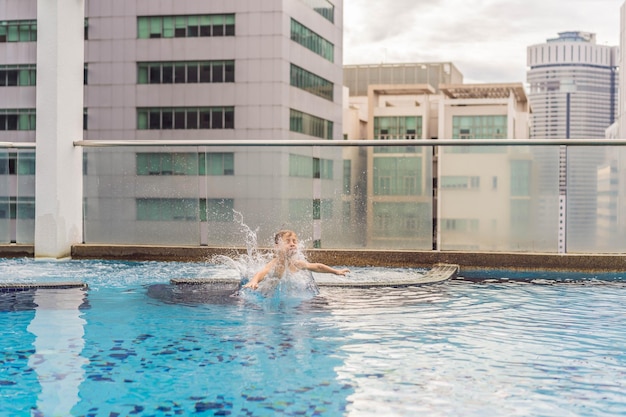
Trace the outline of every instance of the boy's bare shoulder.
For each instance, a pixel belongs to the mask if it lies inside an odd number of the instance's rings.
[[[305,260],[299,259],[293,261],[293,265],[298,268],[301,269],[307,269],[310,267],[310,263]]]

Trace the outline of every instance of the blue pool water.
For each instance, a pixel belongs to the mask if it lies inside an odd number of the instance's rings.
[[[89,289],[35,290],[0,294],[0,416],[8,416],[400,416],[626,416],[626,281],[619,275],[552,274],[468,273],[464,278],[424,287],[360,289],[322,287],[315,297],[233,297],[224,292],[182,291],[168,284],[170,279],[224,275],[224,266],[200,263],[74,261],[52,262],[21,259],[0,261],[0,282],[84,281]],[[383,279],[420,271],[356,267],[350,275],[355,279]]]

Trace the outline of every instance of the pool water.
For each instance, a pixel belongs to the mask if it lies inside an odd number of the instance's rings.
[[[320,287],[318,295],[307,297],[264,297],[179,288],[168,284],[171,278],[205,277],[224,273],[224,265],[197,263],[74,261],[54,262],[21,259],[0,261],[0,282],[84,281],[89,289],[33,290],[0,294],[0,416],[8,416],[392,416],[626,416],[626,282],[620,275],[519,275],[509,272],[467,274],[466,278],[421,287],[361,289]],[[369,280],[417,272],[411,269],[355,268],[350,276]]]

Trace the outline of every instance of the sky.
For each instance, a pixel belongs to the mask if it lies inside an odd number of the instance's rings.
[[[385,0],[344,0],[344,65],[389,63],[452,62],[463,75],[465,83],[493,83],[526,82],[526,48],[531,45],[545,43],[548,38],[558,37],[558,32],[571,31],[591,32],[596,34],[596,43],[602,45],[619,46],[620,20],[620,9],[625,0]]]

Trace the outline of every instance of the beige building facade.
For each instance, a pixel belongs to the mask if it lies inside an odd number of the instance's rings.
[[[533,209],[530,197],[532,185],[532,158],[529,149],[503,146],[480,147],[458,146],[419,146],[419,141],[427,139],[521,139],[528,139],[530,108],[522,83],[500,84],[480,84],[442,83],[436,86],[420,84],[369,85],[367,96],[350,96],[344,118],[344,138],[380,140],[381,146],[368,147],[364,155],[367,177],[361,200],[366,201],[367,236],[364,243],[369,247],[387,247],[391,242],[399,248],[418,247],[422,249],[477,250],[503,250],[501,242],[513,240],[512,250],[523,248],[532,238],[531,220]],[[384,141],[391,139],[407,140],[407,146],[384,146]],[[354,160],[360,157],[353,152],[348,158]],[[509,197],[502,200],[503,193]]]

